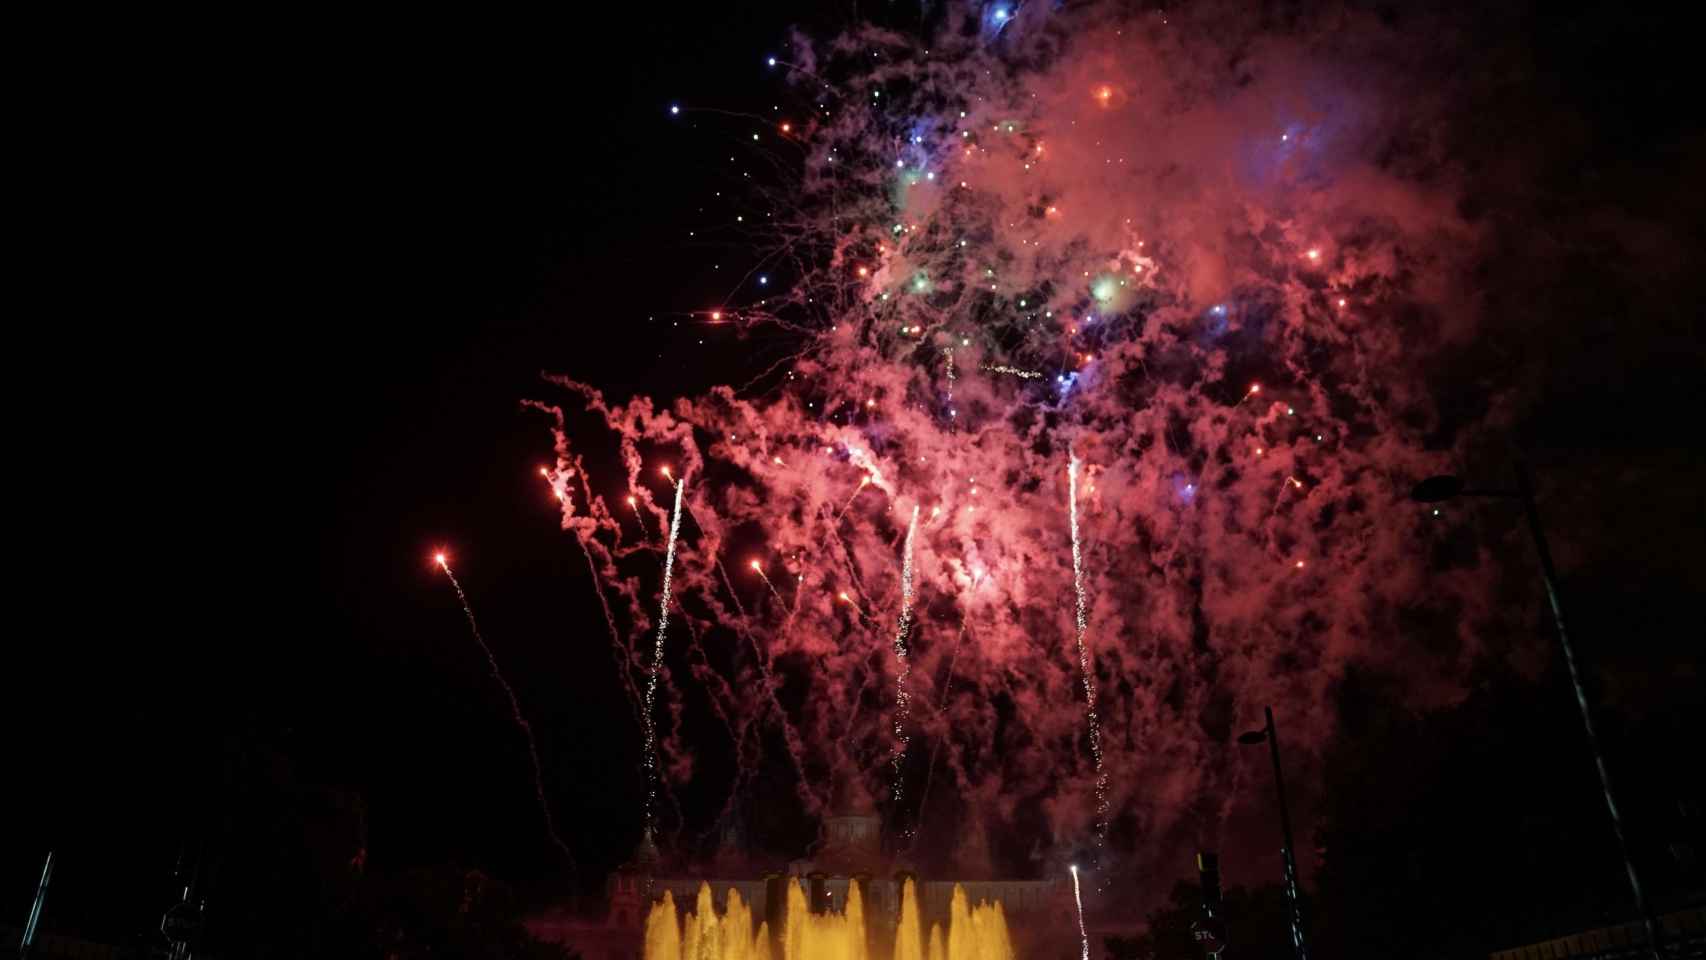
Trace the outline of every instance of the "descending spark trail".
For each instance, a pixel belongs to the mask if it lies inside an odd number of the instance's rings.
[[[956,663],[966,634],[970,614],[969,603],[962,615],[959,629],[949,661],[942,689],[938,697],[935,713],[938,717],[947,710]],[[920,794],[919,809],[920,822],[927,805],[937,759],[944,738],[938,738],[932,745],[930,756],[927,766],[924,787]],[[970,590],[975,591],[982,575],[981,571],[973,580]]]
[[[765,573],[762,566],[758,560],[752,560],[751,565],[752,569],[757,573],[780,605],[786,606],[786,603],[777,589]]]
[[[770,659],[750,629],[750,618],[731,582],[722,561],[717,559],[716,568],[734,604],[739,618],[735,623],[737,631],[747,640],[760,673],[769,704],[778,720],[789,757],[800,777],[797,788],[810,802],[809,809],[816,810],[821,806],[821,800],[812,793],[805,777],[805,750],[804,743],[779,698]]]
[[[634,514],[637,522],[641,530],[643,539],[649,540],[649,531],[644,522],[644,517],[637,504],[637,499],[633,496],[628,496],[627,502]]]
[[[576,539],[587,561],[592,579],[609,632],[613,660],[628,698],[636,721],[644,727],[641,717],[641,700],[632,675],[632,651],[621,639],[593,557],[585,538],[577,534]]]
[[[893,644],[899,667],[896,686],[896,704],[893,727],[896,744],[892,759],[893,779],[891,796],[898,817],[904,794],[903,762],[911,740],[906,728],[909,717],[910,697],[908,686],[910,667],[908,642],[911,629],[914,598],[914,571],[913,567],[914,545],[919,507],[915,504],[905,541],[902,574],[902,603]],[[913,831],[910,827],[905,830],[906,840],[911,841]]]
[[[850,508],[863,490],[870,482],[869,475],[861,478],[858,486],[853,494],[837,514],[832,522],[832,528],[839,525],[843,517]]]
[[[448,565],[446,556],[440,552],[434,556],[434,560],[450,581],[464,610],[473,638],[487,659],[492,675],[507,696],[512,710],[512,717],[524,736],[532,766],[536,795],[549,837],[568,859],[572,868],[574,864],[573,854],[559,834],[545,796],[541,764],[530,725],[521,712],[518,699],[513,689],[502,675],[494,655],[484,639],[465,593]]]
[[[645,835],[651,835],[654,823],[660,765],[657,753],[657,737],[655,713],[656,694],[670,612],[673,569],[681,517],[684,480],[676,480],[674,507],[668,536],[661,592],[660,612],[652,662],[650,668],[645,698],[645,746],[644,759],[647,769],[647,795],[644,813]]]
[[[1088,938],[1084,920],[1081,893],[1077,866],[1073,863],[1070,867],[1073,884],[1074,894],[1077,911],[1077,919],[1081,937],[1081,960],[1089,960],[1090,952],[1088,944]]]
[[[1086,704],[1086,724],[1095,768],[1096,824],[1096,843],[1099,850],[1105,844],[1108,828],[1108,778],[1104,769],[1100,727],[1096,707],[1096,691],[1086,639],[1088,621],[1087,600],[1083,582],[1083,567],[1077,503],[1077,481],[1080,462],[1074,453],[1069,450],[1069,490],[1075,608],[1075,633],[1077,653]]]

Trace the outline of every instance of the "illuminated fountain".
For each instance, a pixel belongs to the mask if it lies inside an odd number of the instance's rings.
[[[798,882],[789,882],[781,939],[781,957],[774,957],[768,925],[761,922],[754,928],[752,911],[735,890],[729,890],[726,911],[717,914],[709,884],[700,886],[695,909],[678,922],[674,899],[668,892],[652,907],[645,929],[644,960],[873,960],[862,898],[857,885],[849,885],[844,911],[815,913],[808,911],[804,892]],[[914,882],[905,881],[894,943],[885,960],[1015,960],[1003,909],[999,903],[970,904],[962,887],[954,886],[947,925],[931,924],[926,942]]]

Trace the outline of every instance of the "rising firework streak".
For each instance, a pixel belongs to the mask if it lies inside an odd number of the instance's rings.
[[[911,739],[906,725],[909,719],[910,699],[908,684],[910,673],[909,642],[914,598],[914,545],[919,508],[915,504],[905,541],[902,574],[902,604],[893,645],[898,663],[895,710],[893,724],[896,747],[892,758],[893,776],[891,796],[896,810],[900,810],[904,797],[903,763]],[[906,829],[907,840],[911,839],[911,828]]]
[[[1099,720],[1096,708],[1096,688],[1086,639],[1088,622],[1087,600],[1083,580],[1083,567],[1077,503],[1077,480],[1080,461],[1069,450],[1069,482],[1070,520],[1075,598],[1075,633],[1077,653],[1086,705],[1086,724],[1095,768],[1096,826],[1096,842],[1098,850],[1105,844],[1108,828],[1109,803],[1108,798],[1108,779],[1104,769]]]
[[[667,541],[665,562],[661,592],[660,613],[645,697],[645,744],[644,759],[647,769],[647,794],[644,817],[646,835],[650,835],[654,825],[655,811],[660,765],[657,749],[657,738],[655,712],[656,693],[670,614],[673,568],[681,517],[684,480],[676,480],[674,505]]]
[[[1077,919],[1081,937],[1081,960],[1089,960],[1090,954],[1087,932],[1084,921],[1081,892],[1077,864],[1072,864],[1070,868],[1073,884],[1074,895],[1077,912]]]

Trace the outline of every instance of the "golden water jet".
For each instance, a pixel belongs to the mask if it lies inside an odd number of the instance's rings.
[[[700,886],[694,910],[679,918],[674,899],[668,892],[651,909],[645,929],[644,960],[873,960],[862,895],[857,885],[849,886],[844,910],[813,913],[807,909],[805,894],[799,882],[788,883],[783,924],[780,934],[780,957],[775,956],[767,923],[754,926],[752,910],[734,889],[729,889],[725,911],[717,913],[709,883]],[[923,921],[913,880],[904,882],[894,943],[885,960],[1016,960],[1001,903],[970,904],[962,887],[954,885],[947,925],[930,924],[927,952]]]

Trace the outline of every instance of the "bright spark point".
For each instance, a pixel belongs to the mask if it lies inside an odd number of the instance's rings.
[[[434,562],[440,566],[447,568],[447,559],[446,554],[439,552],[434,555]]]
[[[670,105],[669,111],[671,115],[679,115],[680,111],[680,107],[677,105]]]
[[[773,57],[767,57],[767,65],[774,68],[777,64],[777,58]]]
[[[758,571],[762,569],[759,561],[755,559],[750,561],[750,565],[753,570]]]
[[[722,313],[719,311],[712,311],[710,314],[710,319],[714,321],[720,321],[722,318]]]
[[[1313,261],[1319,259],[1320,254],[1319,250],[1312,248],[1306,252],[1307,258]]]
[[[1302,569],[1305,565],[1305,561],[1301,560],[1297,560],[1294,566],[1298,569]]]

